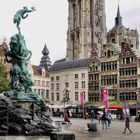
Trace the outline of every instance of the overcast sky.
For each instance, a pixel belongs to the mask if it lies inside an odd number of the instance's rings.
[[[53,62],[57,60],[57,59],[64,58],[66,54],[66,36],[67,28],[68,8],[68,4],[67,0],[0,0],[0,44],[5,36],[6,37],[8,42],[10,37],[16,33],[17,33],[16,25],[13,22],[13,17],[17,10],[21,9],[24,6],[32,7],[33,5],[36,9],[36,11],[32,13],[29,13],[29,15],[27,19],[21,21],[21,31],[24,36],[26,40],[27,48],[32,51],[33,55],[31,59],[32,64],[34,64],[38,65],[42,56],[42,50],[46,42],[46,44],[50,52],[51,61]],[[127,28],[136,29],[137,27],[139,34],[140,32],[140,0],[120,0],[120,7],[121,15],[123,18],[123,22],[124,26],[129,27]],[[114,19],[116,15],[117,11],[118,1],[116,0],[105,0],[106,2],[106,14],[107,30],[111,29],[114,25]]]

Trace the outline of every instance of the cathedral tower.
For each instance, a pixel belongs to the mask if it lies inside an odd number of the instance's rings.
[[[130,29],[125,27],[124,25],[123,27],[122,18],[120,13],[120,9],[118,5],[118,7],[117,14],[115,20],[115,24],[113,28],[108,32],[107,37],[109,42],[112,42],[121,46],[121,43],[124,42],[126,43],[131,47],[138,49],[139,47],[139,35],[137,31],[137,30]]]
[[[69,5],[68,18],[68,22],[67,41],[67,54],[66,56],[67,60],[75,60],[80,59],[87,58],[90,56],[92,49],[93,46],[94,48],[99,56],[100,56],[101,48],[102,45],[106,43],[106,25],[105,6],[105,0],[68,0]]]

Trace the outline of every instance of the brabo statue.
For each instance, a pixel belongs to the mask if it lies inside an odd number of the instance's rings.
[[[23,19],[24,19],[29,16],[28,15],[27,13],[31,12],[36,11],[34,7],[33,8],[32,6],[30,11],[27,7],[23,7],[23,9],[17,11],[13,19],[13,22],[16,23],[17,28],[20,33],[20,27],[19,26],[22,18]],[[26,15],[25,16],[25,14],[26,14]]]
[[[28,14],[24,16],[24,14],[28,13],[29,12],[35,11],[34,7],[30,8],[32,9],[30,11],[27,7],[23,7],[23,9],[17,11],[16,15],[14,17],[14,23],[18,24],[17,25],[17,28],[19,32],[11,37],[11,40],[9,44],[10,46],[10,48],[5,49],[5,54],[6,60],[8,63],[12,63],[12,68],[10,72],[11,79],[10,82],[9,87],[10,85],[10,91],[6,92],[7,95],[16,100],[39,100],[41,99],[38,95],[37,93],[33,92],[32,87],[33,83],[31,79],[31,76],[28,70],[27,65],[32,55],[31,51],[27,49],[24,37],[21,33],[19,25],[20,25],[21,19],[27,18]]]

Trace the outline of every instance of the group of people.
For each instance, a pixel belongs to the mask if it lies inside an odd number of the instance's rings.
[[[103,110],[103,114],[101,115],[102,114],[98,115],[99,124],[101,120],[102,126],[102,130],[106,130],[110,127],[111,123],[112,117],[110,112],[105,112],[107,111]],[[130,128],[130,118],[129,117],[125,117],[125,127],[123,133],[126,133],[127,128],[131,134],[132,132],[132,130]],[[93,122],[94,117],[95,119],[95,114],[93,110],[91,113],[91,122]]]
[[[104,110],[102,115],[99,115],[98,119],[100,124],[100,120],[102,124],[102,130],[106,129],[106,131],[109,126],[110,128],[112,117],[110,112],[106,112]]]
[[[103,110],[103,114],[101,115],[102,114],[98,115],[99,124],[101,120],[102,126],[102,130],[106,130],[110,127],[111,123],[112,117],[110,112],[105,112],[107,111]],[[131,134],[132,132],[132,130],[130,128],[130,119],[131,118],[127,117],[125,119],[125,127],[123,133],[126,133],[127,128]],[[65,113],[64,117],[64,121],[70,123],[68,124],[72,124],[68,116],[68,113]],[[95,114],[93,109],[91,112],[91,122],[93,122],[95,118],[96,115]]]

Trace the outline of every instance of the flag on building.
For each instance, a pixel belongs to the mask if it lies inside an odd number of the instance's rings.
[[[84,92],[80,92],[80,103],[82,108],[84,108],[84,99],[85,93]]]
[[[122,102],[122,106],[123,114],[125,118],[128,117],[130,117],[130,111],[129,107],[128,102]]]
[[[108,89],[107,88],[103,88],[102,91],[102,105],[106,107],[104,108],[108,108]]]

